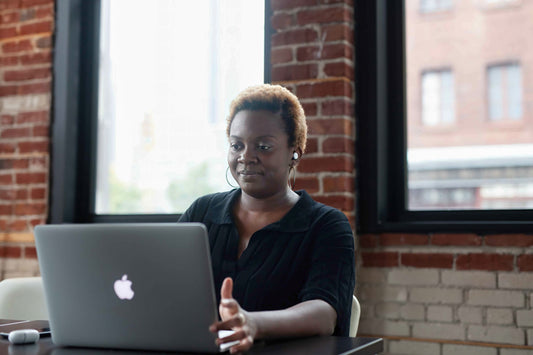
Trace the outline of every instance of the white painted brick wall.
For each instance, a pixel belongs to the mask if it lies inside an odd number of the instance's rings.
[[[472,305],[483,305],[499,307],[524,307],[525,302],[525,298],[523,292],[517,291],[491,290],[469,290],[467,297],[467,304]]]
[[[38,261],[37,259],[8,258],[0,258],[0,265],[2,265],[2,270],[1,270],[3,278],[20,277],[35,276],[39,275],[40,271]]]
[[[513,323],[513,313],[511,309],[501,308],[487,308],[487,323],[490,324],[508,325]]]
[[[384,335],[382,334],[401,336],[410,336],[409,325],[405,322],[391,321],[379,319],[365,319],[360,321],[358,330],[358,334]]]
[[[403,304],[400,310],[400,314],[402,318],[409,320],[423,320],[425,317],[425,309],[423,305],[407,303],[409,304]]]
[[[475,346],[460,345],[452,344],[443,344],[442,355],[497,355],[498,350],[495,348]]]
[[[517,324],[518,326],[523,327],[533,327],[533,310],[517,310],[516,312]]]
[[[427,311],[427,318],[429,321],[446,322],[452,322],[453,320],[453,311],[452,307],[448,306],[438,306],[432,305],[434,306],[428,306]]]
[[[401,304],[399,303],[380,303],[375,305],[375,312],[378,318],[396,319],[400,319],[401,318],[400,314]]]
[[[468,326],[467,335],[467,340],[477,341],[499,343],[508,344],[525,345],[525,334],[523,330],[514,327],[492,326],[484,326],[472,325]]]
[[[382,268],[360,268],[360,272],[357,275],[357,283],[363,284],[364,283],[378,284],[382,284],[386,282],[386,277],[385,273]]]
[[[465,340],[465,330],[463,325],[459,324],[450,324],[428,323],[414,323],[412,329],[413,337],[436,339],[461,340]]]
[[[503,348],[501,349],[500,350],[500,355],[529,355],[533,354],[533,349],[511,349]]]
[[[533,286],[533,273],[526,273],[522,272],[520,273],[499,273],[498,278],[498,288],[505,289],[531,289]]]
[[[387,280],[389,284],[398,285],[437,285],[439,282],[439,274],[437,270],[421,269],[412,270],[398,269],[394,269],[389,272],[387,276]]]
[[[428,287],[424,288],[414,288],[410,290],[409,295],[409,300],[412,302],[433,303],[454,304],[459,304],[463,302],[463,292],[461,289],[449,288],[445,288]]]
[[[359,296],[359,300],[366,301],[374,303],[385,301],[393,301],[402,302],[407,300],[407,290],[405,287],[391,286],[383,286],[367,285],[363,285],[360,289]]]
[[[18,113],[18,112],[46,110],[50,108],[51,100],[51,94],[32,94],[30,95],[18,96],[0,97],[0,107],[2,112],[8,114]]]
[[[389,353],[396,355],[440,355],[440,344],[436,343],[432,343],[412,341],[403,341],[405,340],[398,341],[394,341],[390,340],[389,343]]]
[[[19,271],[8,271],[1,274],[4,279],[12,278],[25,277],[37,276],[32,273]]]
[[[453,271],[443,270],[441,276],[443,285],[464,286],[470,288],[496,288],[496,278],[495,274],[491,272],[477,271]]]
[[[481,324],[483,319],[482,310],[482,308],[478,307],[477,307],[462,306],[458,308],[457,313],[459,319],[461,323],[477,324]]]
[[[374,305],[367,303],[363,304],[361,304],[361,310],[360,317],[363,318],[372,318],[375,316],[374,309]]]

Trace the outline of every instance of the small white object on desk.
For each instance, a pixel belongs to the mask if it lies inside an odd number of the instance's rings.
[[[29,344],[34,343],[38,341],[40,336],[38,331],[34,329],[21,329],[19,330],[15,330],[10,332],[8,336],[8,339],[11,343],[16,344]]]
[[[227,343],[224,343],[220,345],[220,350],[223,352],[229,349],[231,346],[239,344],[241,342],[238,340]],[[219,330],[218,333],[218,337],[221,338],[229,336],[235,333],[235,331],[231,330]]]

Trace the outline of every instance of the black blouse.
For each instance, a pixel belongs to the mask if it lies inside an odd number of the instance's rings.
[[[179,222],[200,222],[205,224],[208,230],[217,302],[220,302],[220,288],[225,277],[232,277],[234,281],[233,296],[246,311],[282,310],[307,300],[320,299],[330,304],[337,311],[337,323],[334,334],[348,337],[352,298],[355,282],[354,240],[350,225],[345,215],[338,210],[314,201],[304,190],[296,192],[301,196],[293,208],[279,221],[271,224],[254,233],[242,255],[238,259],[238,232],[232,218],[232,206],[242,190],[236,189],[231,191],[207,195],[197,199],[181,217]]]

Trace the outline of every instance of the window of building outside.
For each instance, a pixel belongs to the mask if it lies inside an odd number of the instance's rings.
[[[533,37],[530,30],[533,16],[533,1],[523,1],[512,7],[498,7],[487,11],[475,1],[457,1],[453,12],[445,17],[427,17],[418,10],[419,6],[426,12],[452,5],[450,1],[431,1],[405,0],[405,27],[407,130],[407,186],[406,209],[410,211],[511,209],[516,210],[533,209]],[[430,71],[426,68],[453,67],[453,74],[450,70]]]
[[[237,0],[229,1],[207,0],[198,1],[150,0],[101,0],[98,129],[95,214],[153,214],[182,213],[195,198],[208,193],[229,189],[225,176],[227,144],[225,129],[230,101],[245,87],[264,82],[264,14],[265,4],[263,0]]]
[[[501,65],[489,66],[487,70],[488,74],[488,91],[489,119],[493,121],[506,120],[517,120],[522,118],[522,89],[521,70],[520,65],[516,64]]]
[[[441,71],[431,71],[423,72],[422,77],[422,120],[424,125],[431,126],[442,124],[451,124],[454,120],[454,99],[453,76],[451,70],[443,70]]]
[[[420,11],[423,12],[429,13],[430,12],[436,12],[448,10],[452,8],[453,4],[453,0],[420,0]]]
[[[506,5],[519,3],[523,0],[485,0],[485,3],[490,6],[504,6]]]

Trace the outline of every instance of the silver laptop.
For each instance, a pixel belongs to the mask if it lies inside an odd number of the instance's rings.
[[[154,223],[150,224],[90,224],[40,225],[35,228],[35,239],[40,268],[43,280],[53,343],[66,346],[201,352],[220,352],[215,343],[215,335],[208,331],[208,326],[218,319],[206,227],[198,223]]]

